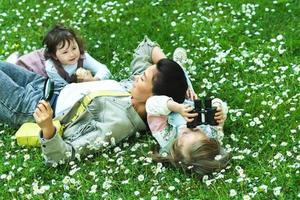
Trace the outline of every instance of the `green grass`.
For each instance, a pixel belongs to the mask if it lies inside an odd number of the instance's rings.
[[[70,1],[0,0],[0,60],[4,60],[10,53],[17,51],[24,53],[41,47],[41,43],[44,33],[55,23],[62,22],[75,28],[84,40],[88,51],[97,59],[109,66],[116,80],[128,76],[132,53],[140,40],[146,35],[158,42],[170,58],[175,47],[182,46],[188,49],[190,61],[188,68],[197,91],[201,95],[208,93],[226,100],[231,110],[226,124],[224,143],[227,149],[231,150],[234,158],[226,170],[212,175],[203,181],[195,176],[184,174],[178,169],[147,161],[147,155],[154,143],[150,135],[134,137],[119,146],[122,150],[113,149],[85,158],[80,162],[74,162],[54,168],[49,168],[44,165],[40,149],[25,149],[17,146],[14,136],[15,130],[5,125],[0,125],[0,199],[105,199],[156,199],[247,199],[247,195],[252,199],[296,199],[300,197],[300,122],[299,64],[300,58],[300,22],[300,3],[296,0],[280,0],[276,1],[258,0],[243,1],[233,0],[217,1],[213,0],[201,1],[188,0],[184,1],[176,0],[147,1],[137,0],[129,2],[122,0],[110,2],[98,1]],[[228,55],[222,59],[216,53],[229,50]],[[93,185],[97,186],[95,193],[89,192]],[[230,190],[236,190],[236,195],[230,196]],[[137,180],[140,175],[144,175],[144,181]],[[281,187],[279,194],[274,191],[277,187]],[[259,187],[267,187],[266,192]],[[46,186],[44,191],[40,190],[42,186]],[[281,48],[286,51],[280,53]]]

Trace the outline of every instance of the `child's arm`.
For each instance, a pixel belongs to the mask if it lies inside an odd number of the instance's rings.
[[[109,79],[109,78],[111,75],[110,71],[107,67],[107,66],[99,62],[90,55],[87,53],[84,54],[85,58],[83,61],[83,68],[87,71],[85,75],[87,76],[83,77],[79,77],[79,79],[84,79],[81,81],[89,81],[102,80]],[[91,75],[94,74],[94,76]],[[92,73],[87,73],[90,72]]]
[[[170,98],[166,96],[153,96],[149,98],[146,102],[147,122],[152,135],[156,140],[161,148],[165,147],[168,143],[168,138],[169,132],[168,115],[171,111],[169,110],[167,106],[167,102]]]
[[[167,102],[167,106],[170,111],[179,113],[187,122],[190,122],[194,120],[194,116],[195,117],[199,114],[195,113],[191,113],[191,111],[194,109],[191,106],[183,104],[180,104],[176,102],[171,99],[170,98]]]
[[[172,100],[173,99],[167,96],[153,96],[149,98],[148,99],[146,103],[146,111],[148,114],[160,116],[158,115],[167,115],[171,113],[169,112],[176,112],[182,115],[185,119],[185,120],[189,122],[193,120],[194,119],[192,118],[197,116],[197,113],[188,113],[194,109],[188,105],[180,104]]]

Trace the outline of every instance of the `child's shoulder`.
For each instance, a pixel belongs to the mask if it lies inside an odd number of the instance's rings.
[[[46,70],[52,70],[54,67],[54,63],[52,59],[50,58],[46,60],[45,61],[45,66]]]
[[[148,114],[157,115],[167,115],[171,112],[170,111],[167,106],[167,101],[172,98],[165,96],[161,96],[156,95],[152,96],[147,99],[145,107],[146,107],[146,111]]]

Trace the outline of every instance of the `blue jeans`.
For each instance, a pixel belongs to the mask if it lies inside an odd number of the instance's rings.
[[[19,66],[9,63],[0,61],[0,122],[9,124],[13,126],[19,126],[25,122],[34,121],[33,114],[36,107],[38,103],[43,97],[44,89],[44,85],[46,78],[44,77],[29,71]]]

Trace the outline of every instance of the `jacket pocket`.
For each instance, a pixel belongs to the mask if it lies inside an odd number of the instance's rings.
[[[88,122],[79,126],[74,126],[68,130],[72,135],[68,137],[68,141],[69,140],[73,141],[86,134],[90,132],[91,132],[96,129],[95,124],[93,121],[94,120],[92,120]]]
[[[125,111],[126,111],[129,106],[130,108],[130,104],[126,102],[121,101],[121,99],[113,97],[114,98],[110,98],[109,101],[111,103],[119,108],[120,110]],[[125,97],[121,97],[119,98],[123,98]]]

